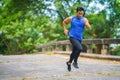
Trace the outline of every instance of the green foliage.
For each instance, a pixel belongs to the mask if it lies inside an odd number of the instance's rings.
[[[54,33],[54,27],[52,27],[50,21],[49,23],[49,18],[46,17],[41,17],[34,18],[30,17],[32,18],[26,19],[25,20],[21,22],[17,20],[16,22],[10,22],[12,23],[3,27],[1,27],[2,34],[2,38],[1,38],[4,43],[4,44],[7,48],[7,54],[13,54],[19,51],[28,52],[29,52],[36,46],[40,45],[42,43],[46,43],[50,41],[55,39],[58,34],[52,34],[50,33]],[[43,19],[43,21],[39,21],[41,20],[41,18]],[[2,46],[2,43],[1,44]]]
[[[117,28],[118,30],[120,28],[119,24],[120,20],[119,17],[120,19],[120,7],[119,9],[120,5],[120,1],[115,0],[111,1],[113,0],[108,0],[102,1],[104,0],[99,0],[99,3],[104,4],[106,4],[106,6],[104,10],[106,13],[107,14],[103,14],[107,16],[106,20],[105,24],[106,22],[105,26],[106,24],[107,28],[105,35],[107,35],[109,35],[107,38],[113,38],[115,37],[116,39],[116,35],[118,32]],[[106,37],[106,36],[104,37],[106,38]]]
[[[120,57],[120,46],[115,46],[117,47],[112,48],[111,53],[113,55],[119,55]]]
[[[105,16],[104,15],[96,14],[92,14],[88,16],[87,16],[89,20],[92,27],[92,30],[91,31],[85,30],[84,38],[88,39],[89,38],[91,39],[92,38],[105,38],[103,37],[107,36],[109,35],[104,35],[106,32],[106,27],[108,30],[108,27],[104,24],[106,24],[105,21],[106,23]],[[88,36],[89,36],[89,37],[88,37]]]

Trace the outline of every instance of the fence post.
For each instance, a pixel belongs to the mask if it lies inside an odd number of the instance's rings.
[[[63,51],[62,46],[63,45],[59,45],[59,51]]]
[[[49,45],[47,48],[47,51],[51,51],[51,49]]]
[[[87,47],[87,53],[92,53],[92,44],[88,44]]]
[[[102,47],[101,54],[103,55],[107,55],[109,53],[108,49],[108,45],[107,44],[103,44]]]
[[[66,47],[66,51],[70,51],[71,49],[70,48],[70,44],[67,44]]]
[[[44,47],[42,48],[42,52],[45,52],[46,51]]]

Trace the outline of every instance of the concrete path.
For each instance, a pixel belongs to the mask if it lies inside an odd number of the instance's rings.
[[[80,57],[79,60],[79,69],[75,69],[72,65],[72,71],[70,72],[67,71],[66,66],[66,62],[69,58],[69,55],[61,55],[57,54],[51,55],[41,54],[38,54],[34,55],[20,55],[4,56],[0,56],[0,80],[120,80],[120,62],[113,61],[101,60],[85,58]]]

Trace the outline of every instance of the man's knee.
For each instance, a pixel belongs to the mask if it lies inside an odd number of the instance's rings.
[[[80,53],[82,51],[82,47],[78,47],[77,51],[78,50]]]

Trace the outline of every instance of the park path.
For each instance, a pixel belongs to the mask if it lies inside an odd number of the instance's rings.
[[[18,55],[4,56],[0,55],[0,80],[120,80],[120,62],[118,61],[99,60],[95,59],[91,59],[87,58],[79,57],[79,69],[75,69],[72,65],[72,71],[70,72],[67,71],[66,66],[66,62],[69,58],[69,56],[68,55],[52,54],[54,55],[40,54],[36,54],[34,55]]]

